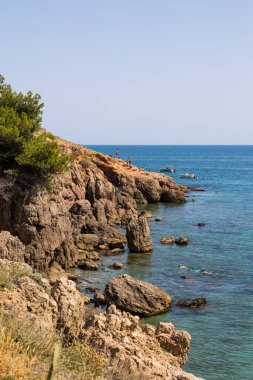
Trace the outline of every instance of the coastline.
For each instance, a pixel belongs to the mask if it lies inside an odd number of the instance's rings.
[[[1,176],[1,216],[1,231],[8,230],[17,237],[2,233],[3,244],[9,248],[2,258],[28,262],[36,270],[44,273],[53,284],[60,284],[57,279],[65,277],[75,278],[63,271],[78,265],[82,267],[95,264],[100,254],[121,250],[126,240],[114,226],[120,225],[128,225],[130,221],[135,220],[133,227],[133,238],[139,242],[144,227],[149,241],[149,229],[145,216],[138,217],[137,204],[155,203],[161,201],[171,203],[185,203],[185,187],[176,185],[172,179],[162,174],[148,172],[134,167],[128,168],[124,162],[61,140],[57,140],[61,147],[68,154],[74,154],[74,162],[71,170],[55,177],[52,188],[48,189],[36,179],[23,173],[17,179],[7,175]],[[149,353],[144,351],[138,361],[138,367],[134,354],[128,356],[126,351],[121,357],[110,354],[111,344],[105,349],[98,351],[114,366],[119,359],[123,367],[130,359],[132,372],[144,371],[151,379],[161,375],[164,379],[175,379],[183,373],[178,368],[185,362],[189,348],[190,335],[184,332],[177,332],[169,324],[165,326],[167,343],[159,344],[159,331],[141,332],[139,325],[135,323],[134,331],[144,334],[140,340],[149,338],[155,345]],[[86,320],[85,325],[90,328],[87,337],[82,333],[83,340],[88,339],[89,344],[99,350],[95,340],[112,338],[106,336],[107,327],[100,332],[100,339],[98,335],[98,326],[95,315],[94,325]],[[159,364],[156,368],[143,357],[156,354]],[[178,346],[174,348],[172,344],[174,334],[179,334]],[[117,314],[120,322],[124,318],[131,318],[130,315]],[[138,249],[146,251],[146,242],[142,241]],[[95,329],[95,336],[90,337],[93,325]],[[5,304],[5,294],[2,294],[2,305]],[[196,378],[185,373],[186,379]],[[140,227],[140,235],[134,236]],[[130,333],[129,339],[135,339]],[[78,315],[79,325],[82,320]],[[166,360],[169,366],[163,365]],[[123,350],[124,344],[119,351]],[[161,359],[165,355],[166,359]]]

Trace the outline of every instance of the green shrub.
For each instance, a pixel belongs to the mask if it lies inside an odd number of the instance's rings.
[[[26,142],[23,146],[23,150],[16,158],[17,163],[22,166],[32,169],[39,172],[43,174],[61,172],[67,169],[69,161],[69,157],[63,155],[59,146],[56,142],[48,141],[44,134],[40,136],[34,136],[31,140]]]
[[[5,83],[3,76],[0,76],[0,166],[4,169],[10,169],[20,166],[30,171],[43,176],[66,170],[70,161],[69,157],[63,155],[59,146],[54,140],[55,136],[49,132],[42,134],[37,132],[41,131],[42,111],[44,105],[41,101],[40,95],[36,94],[34,95],[30,92],[24,94],[13,91],[10,85]]]

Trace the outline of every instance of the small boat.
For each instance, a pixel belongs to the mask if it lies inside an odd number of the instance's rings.
[[[176,169],[169,167],[165,167],[167,168],[162,168],[161,167],[160,172],[176,172]]]
[[[195,173],[186,173],[179,176],[182,178],[189,178],[196,179],[197,177]]]

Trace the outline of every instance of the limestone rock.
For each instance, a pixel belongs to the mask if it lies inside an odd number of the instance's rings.
[[[130,252],[150,252],[152,249],[152,243],[150,235],[150,230],[146,219],[143,215],[137,216],[136,215],[132,217],[127,225],[126,234],[128,245]]]
[[[198,308],[207,304],[207,302],[206,298],[200,297],[201,298],[191,299],[185,299],[178,301],[176,305],[180,307],[197,308]]]
[[[99,268],[98,264],[95,261],[91,260],[84,260],[83,262],[79,262],[78,265],[79,268],[86,270],[90,270],[95,271],[93,270],[98,270]]]
[[[170,236],[171,237],[163,237],[160,241],[161,244],[169,245],[174,244],[175,240],[174,237]]]
[[[115,248],[113,249],[108,251],[103,254],[106,256],[112,256],[120,254],[124,252],[124,249],[119,248]]]
[[[108,305],[115,304],[119,309],[130,312],[130,313],[142,316],[149,316],[159,314],[170,309],[172,304],[172,298],[162,290],[155,286],[147,282],[137,280],[125,274],[126,275],[120,275],[110,280],[107,284],[105,290],[105,298]]]
[[[89,293],[94,293],[98,290],[100,289],[98,287],[88,286],[90,287],[86,287],[86,291],[91,292]]]
[[[2,231],[0,234],[0,258],[18,262],[24,262],[25,258],[25,248],[24,244],[20,241],[18,237],[15,237],[10,234],[10,232],[6,231]]]
[[[179,245],[183,246],[188,245],[189,241],[190,240],[186,237],[180,237],[176,239],[175,242],[178,246]]]
[[[161,323],[156,330],[154,326],[139,323],[139,317],[117,309],[115,305],[111,305],[105,313],[94,313],[87,319],[85,327],[83,331],[83,340],[97,350],[105,354],[107,362],[114,374],[114,379],[126,379],[130,378],[134,379],[157,380],[155,379],[170,380],[201,380],[193,375],[183,371],[180,367],[186,361],[191,339],[190,335],[184,331],[179,331],[170,323]]]
[[[59,279],[55,284],[52,290],[51,295],[53,299],[56,303],[58,307],[58,311],[56,325],[58,330],[62,331],[64,334],[68,334],[72,336],[78,336],[82,329],[84,322],[85,308],[85,304],[89,302],[89,298],[81,294],[76,288],[76,284],[70,280],[64,279]]]
[[[95,293],[93,299],[95,306],[97,307],[101,305],[106,305],[105,296],[101,293]]]
[[[54,262],[50,265],[48,273],[48,277],[51,283],[54,283],[57,279],[62,278],[68,278],[68,276],[66,272],[65,272],[61,266],[61,265],[56,262]]]
[[[109,266],[109,268],[118,270],[123,268],[124,264],[123,266],[123,263],[119,262],[117,262],[113,263],[113,264]]]
[[[190,350],[190,343],[191,337],[189,333],[185,331],[176,331],[172,323],[166,323],[160,322],[156,331],[156,337],[160,344],[163,349],[173,354],[173,356],[178,357],[180,365],[185,364],[188,354]]]

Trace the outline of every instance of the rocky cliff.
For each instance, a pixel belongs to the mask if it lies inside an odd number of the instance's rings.
[[[77,264],[87,266],[87,260],[92,260],[92,266],[99,257],[97,250],[113,253],[121,250],[126,241],[131,251],[147,252],[153,248],[145,215],[138,215],[137,205],[152,202],[184,202],[186,189],[175,184],[171,178],[161,174],[148,172],[134,167],[128,167],[125,162],[58,139],[64,152],[73,155],[73,163],[70,170],[55,177],[50,185],[26,172],[0,174],[0,270],[2,277],[0,284],[0,308],[9,315],[14,314],[25,319],[31,319],[48,333],[58,331],[69,339],[77,339],[99,352],[106,361],[110,374],[105,374],[104,379],[145,379],[189,380],[198,378],[184,372],[180,368],[186,361],[190,346],[190,336],[187,332],[175,330],[172,324],[160,324],[157,328],[140,323],[139,317],[117,309],[113,304],[104,312],[91,311],[85,304],[90,300],[77,291],[75,284],[62,276],[62,270],[72,267]],[[52,287],[48,281],[32,273],[34,269],[50,276]],[[126,226],[126,236],[122,232],[122,226]]]
[[[41,180],[24,172],[17,175],[9,174],[1,174],[0,181],[0,231],[9,231],[13,236],[17,236],[25,247],[24,260],[33,267],[45,273],[56,262],[64,268],[72,267],[88,252],[101,246],[105,248],[110,244],[117,242],[125,242],[125,236],[121,235],[117,226],[126,225],[132,219],[136,220],[136,205],[151,202],[185,202],[185,188],[175,184],[171,178],[161,174],[148,172],[134,167],[129,168],[125,162],[64,141],[58,140],[64,152],[73,156],[73,165],[69,171],[55,177],[50,187],[45,185]],[[148,250],[152,247],[148,237],[145,238],[149,245]],[[145,248],[140,242],[141,250],[145,252]],[[136,246],[130,242],[130,247]],[[139,231],[144,230],[140,225]],[[135,237],[139,242],[139,237]]]
[[[117,380],[137,379],[148,380],[196,380],[199,378],[185,372],[180,368],[186,361],[190,346],[190,335],[184,331],[179,331],[170,323],[160,323],[157,328],[147,324],[140,323],[139,317],[120,311],[113,305],[104,312],[89,309],[86,305],[88,300],[76,288],[75,283],[66,279],[58,279],[51,289],[48,281],[32,271],[31,267],[26,264],[0,259],[0,305],[1,313],[7,314],[8,318],[16,316],[20,322],[25,321],[30,321],[34,329],[39,328],[43,335],[48,336],[57,332],[68,341],[73,338],[81,343],[87,344],[102,356],[107,364],[104,370],[104,374],[98,378],[104,380],[112,379]],[[42,365],[36,369],[41,375],[35,378],[47,378],[41,377]],[[62,379],[69,379],[74,377],[62,377]]]

